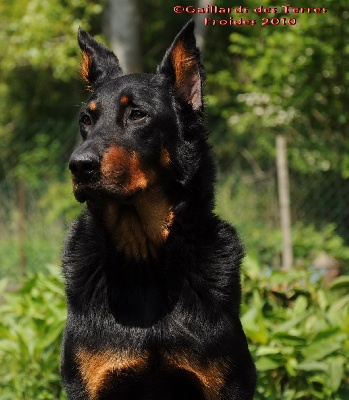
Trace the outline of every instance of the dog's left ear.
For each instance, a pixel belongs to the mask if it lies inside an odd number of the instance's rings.
[[[87,84],[89,89],[93,90],[95,89],[109,79],[112,79],[122,74],[122,70],[119,64],[119,61],[115,54],[102,44],[98,42],[94,39],[86,32],[83,29],[79,28],[78,33],[78,42],[82,52],[82,60],[80,74],[83,79]]]
[[[203,106],[202,95],[203,68],[201,62],[200,51],[196,46],[196,42],[194,34],[195,23],[192,19],[184,27],[176,37],[170,48],[167,51],[161,63],[158,67],[157,72],[168,76],[175,90],[175,95],[191,105],[194,110],[198,110]]]

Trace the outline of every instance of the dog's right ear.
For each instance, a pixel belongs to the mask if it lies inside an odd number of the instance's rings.
[[[199,110],[203,108],[202,89],[204,75],[204,71],[201,62],[200,51],[196,46],[196,42],[194,34],[195,23],[191,19],[179,33],[170,47],[167,51],[162,61],[157,70],[158,73],[165,74],[170,80],[175,89],[174,92],[176,96],[192,106],[193,110]]]
[[[82,59],[80,73],[83,79],[87,84],[88,88],[93,91],[99,86],[107,80],[115,78],[123,73],[119,63],[119,61],[115,54],[106,47],[94,39],[86,32],[83,29],[79,28],[78,33],[78,42],[82,52]]]

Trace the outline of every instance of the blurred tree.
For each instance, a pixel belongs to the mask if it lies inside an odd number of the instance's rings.
[[[11,245],[11,253],[20,255],[18,259],[14,258],[15,269],[20,264],[23,273],[27,264],[35,264],[35,257],[29,255],[31,225],[28,219],[33,215],[36,228],[42,221],[37,215],[41,196],[46,196],[48,183],[65,179],[65,173],[68,156],[77,139],[77,124],[75,120],[82,94],[82,86],[78,82],[79,51],[76,42],[76,33],[79,25],[95,33],[95,27],[100,25],[100,17],[102,10],[101,2],[84,0],[64,1],[15,0],[0,3],[0,40],[1,46],[0,83],[0,177],[1,203],[6,205],[1,210],[0,225],[6,228],[5,232],[1,231],[2,251]],[[43,254],[50,244],[46,242],[44,250],[40,244],[37,254]],[[48,232],[47,223],[42,223],[44,233]],[[50,205],[50,209],[54,208],[58,198]],[[1,269],[9,268],[9,263],[5,263]],[[46,262],[51,262],[55,256],[51,256]],[[39,244],[40,234],[35,234]]]
[[[26,179],[42,179],[57,171],[57,167],[66,151],[70,150],[69,144],[76,141],[75,126],[70,125],[72,116],[77,113],[77,106],[81,97],[81,86],[78,82],[77,75],[79,60],[79,54],[76,42],[76,32],[79,25],[93,31],[99,24],[102,7],[101,3],[82,0],[67,3],[61,0],[53,0],[49,2],[42,2],[38,0],[15,0],[11,2],[1,2],[0,7],[0,41],[2,45],[0,71],[0,107],[3,111],[0,115],[0,158],[5,161],[1,163],[0,178],[12,171]],[[48,169],[49,160],[53,161]]]
[[[139,5],[137,0],[109,0],[105,10],[105,19],[104,30],[112,49],[117,56],[124,72],[128,73],[141,72],[142,68],[139,31],[140,20],[139,15]]]
[[[194,18],[196,25],[195,34],[198,48],[203,52],[204,50],[206,38],[208,27],[209,26],[204,23],[206,17],[210,17],[210,15],[208,14],[200,13],[196,13]],[[205,9],[207,6],[207,1],[205,0],[197,0],[196,3],[196,7]],[[215,2],[211,0],[209,5],[213,6]]]
[[[242,4],[250,9],[243,19],[254,19],[258,22],[253,26],[225,26],[211,27],[212,34],[225,32],[229,39],[225,52],[219,40],[212,42],[211,31],[206,49],[208,64],[213,60],[212,71],[208,76],[209,122],[221,170],[228,176],[233,169],[235,176],[250,175],[255,183],[251,191],[261,190],[258,196],[266,196],[264,183],[274,175],[275,135],[282,134],[287,137],[289,145],[289,164],[291,179],[293,221],[301,220],[313,223],[320,229],[327,223],[336,223],[339,234],[349,240],[349,213],[345,205],[348,201],[349,153],[349,114],[345,107],[349,100],[348,47],[344,39],[349,33],[347,1],[324,0],[321,5],[327,12],[285,13],[283,7],[277,6],[277,13],[255,14],[255,2],[247,0]],[[313,1],[303,0],[302,7],[314,7]],[[276,6],[272,0],[265,0],[263,8]],[[270,26],[261,25],[269,17]],[[217,57],[212,56],[216,46]],[[232,14],[234,20],[241,16]]]
[[[348,113],[345,108],[349,100],[348,83],[348,56],[349,48],[344,39],[349,33],[347,2],[343,0],[336,1],[328,0],[322,4],[329,9],[326,13],[285,14],[282,8],[278,6],[278,13],[258,15],[253,12],[254,2],[248,0],[243,3],[250,9],[248,16],[257,20],[257,25],[233,28],[230,36],[225,27],[221,27],[229,36],[231,44],[228,48],[227,58],[219,70],[209,76],[213,123],[219,118],[224,125],[216,131],[215,139],[220,145],[219,152],[222,168],[228,168],[231,155],[247,147],[262,168],[274,154],[274,140],[276,134],[283,133],[289,136],[289,140],[294,143],[291,159],[291,166],[302,172],[335,170],[343,176],[348,176],[348,151],[338,151],[338,147],[348,149]],[[273,18],[296,18],[296,25],[262,26],[261,19],[266,17]],[[314,7],[313,2],[305,0],[301,7]],[[272,6],[273,2],[269,0],[263,3],[264,7]]]
[[[276,134],[285,134],[290,144],[290,168],[297,179],[313,173],[322,173],[337,182],[337,190],[341,190],[349,176],[348,112],[345,108],[348,101],[348,60],[349,46],[344,42],[349,30],[346,0],[323,0],[322,6],[329,9],[325,14],[284,14],[279,5],[277,14],[258,15],[253,12],[255,1],[242,0],[241,5],[251,11],[244,15],[232,13],[233,18],[257,19],[256,26],[207,26],[204,55],[204,61],[207,72],[208,121],[221,169],[227,176],[238,162],[240,170],[252,171],[259,178],[264,177],[274,160]],[[102,13],[107,1],[69,0],[54,0],[47,2],[36,0],[15,0],[0,3],[1,44],[0,83],[0,180],[11,185],[14,179],[22,178],[33,188],[40,187],[45,180],[60,178],[66,169],[66,162],[77,139],[76,117],[80,101],[87,96],[77,76],[80,56],[76,40],[76,32],[79,24],[102,42]],[[174,14],[172,4],[158,0],[145,0],[138,3],[131,25],[139,30],[140,46],[136,53],[140,53],[145,72],[152,72],[160,61],[164,51],[183,25],[193,14]],[[261,26],[262,17],[296,17],[296,25]],[[124,2],[113,1],[113,6],[117,6],[119,16],[123,16]],[[214,5],[227,8],[226,0],[215,0]],[[303,0],[302,7],[313,7],[311,0]],[[273,6],[272,0],[265,0],[263,7]],[[215,18],[228,19],[230,15],[218,14]],[[134,8],[137,3],[133,0],[127,3]],[[122,50],[121,46],[115,52],[120,56]],[[187,0],[181,4],[188,5],[194,3]],[[128,32],[127,42],[132,43]],[[314,193],[318,196],[314,182]]]
[[[247,17],[258,19],[258,24],[252,27],[210,26],[206,40],[205,63],[208,74],[209,121],[223,170],[228,168],[233,155],[245,148],[261,167],[274,153],[274,138],[277,133],[284,133],[302,143],[292,153],[292,163],[299,171],[336,169],[344,176],[349,175],[349,151],[339,151],[331,145],[334,135],[343,150],[349,146],[345,139],[348,128],[348,114],[345,108],[348,98],[347,82],[348,78],[347,54],[349,49],[345,42],[349,27],[346,23],[349,16],[345,0],[327,0],[323,3],[328,9],[327,14],[294,14],[298,20],[295,26],[261,26],[261,17],[252,12],[255,5],[252,0],[245,0],[243,5],[251,10]],[[9,160],[13,164],[19,161],[15,154],[37,147],[38,140],[48,149],[52,140],[65,145],[66,139],[63,128],[76,111],[81,95],[81,86],[76,78],[79,59],[75,36],[79,24],[101,40],[101,13],[106,2],[81,0],[41,2],[37,0],[15,0],[0,3],[1,26],[0,39],[2,46],[0,73],[0,107],[5,111],[0,116],[0,156]],[[127,2],[134,16],[131,25],[140,29],[140,52],[134,44],[135,53],[142,53],[145,71],[153,70],[161,58],[163,52],[179,29],[192,15],[173,13],[172,6],[159,0],[147,0],[138,5],[139,11],[135,10],[137,2]],[[122,2],[112,2],[119,16],[125,16]],[[224,0],[216,0],[217,6],[226,6]],[[271,6],[272,0],[265,0],[264,7]],[[312,6],[310,0],[304,0],[304,6]],[[120,55],[123,44],[115,51]],[[285,17],[280,12],[272,17]],[[43,120],[48,127],[42,131]],[[32,140],[39,132],[42,137]],[[134,42],[127,37],[129,43]]]

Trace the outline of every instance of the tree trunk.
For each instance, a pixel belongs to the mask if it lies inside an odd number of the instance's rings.
[[[206,34],[207,30],[208,27],[204,24],[204,20],[210,16],[209,14],[200,13],[196,13],[194,18],[196,25],[195,34],[198,48],[202,51],[204,50]],[[207,0],[197,0],[196,7],[199,8],[205,8],[208,4]],[[213,6],[214,5],[214,1],[213,0],[208,3]]]
[[[27,263],[26,254],[26,231],[25,227],[26,215],[26,198],[25,185],[22,177],[19,182],[18,191],[18,208],[19,212],[18,229],[19,254],[19,261],[20,269],[23,276],[26,271],[26,261]]]
[[[105,14],[105,24],[104,28],[105,34],[109,41],[112,49],[119,59],[121,67],[125,73],[141,72],[142,68],[141,62],[139,28],[139,9],[137,0],[109,0],[106,7]]]
[[[291,217],[290,204],[289,181],[287,161],[286,138],[279,134],[276,139],[276,154],[279,198],[280,218],[281,227],[283,238],[283,252],[282,263],[284,269],[291,269],[293,265],[293,254],[291,230]]]

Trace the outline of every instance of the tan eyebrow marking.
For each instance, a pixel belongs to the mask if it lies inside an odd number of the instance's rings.
[[[89,105],[89,107],[88,105],[89,110],[94,111],[92,110],[96,110],[97,106],[95,102],[93,100]]]
[[[122,105],[127,105],[127,104],[129,101],[129,97],[125,95],[121,97],[120,102]]]

